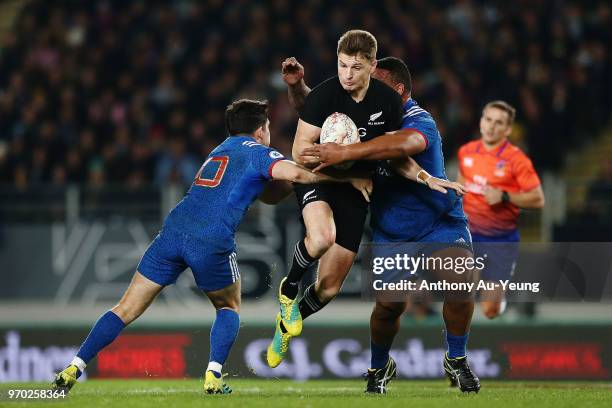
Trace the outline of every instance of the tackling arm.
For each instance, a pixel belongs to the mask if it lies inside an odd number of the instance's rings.
[[[323,182],[349,182],[358,190],[363,194],[365,199],[369,202],[369,196],[372,191],[372,180],[369,178],[345,176],[339,175],[330,176],[322,173],[315,173],[289,160],[282,160],[272,167],[272,178],[275,180],[283,180],[303,184],[313,184]]]
[[[388,133],[384,136],[375,138],[366,142],[347,145],[340,145],[332,143],[327,143],[319,145],[315,145],[302,151],[302,160],[310,162],[314,159],[320,163],[316,170],[335,164],[347,161],[362,160],[406,159],[425,150],[427,146],[425,139],[421,133],[412,129],[401,129],[396,131]]]
[[[293,189],[292,185],[289,181],[281,180],[270,180],[266,185],[266,186],[258,198],[263,203],[272,205],[280,202],[293,193]]]
[[[468,193],[462,182],[454,182],[432,176],[425,170],[413,159],[410,157],[407,159],[401,159],[389,160],[390,164],[396,172],[405,178],[414,181],[427,185],[431,189],[443,193],[447,193],[447,188],[454,190],[460,195]]]
[[[349,160],[406,159],[425,150],[427,146],[425,138],[421,133],[412,129],[401,129],[396,131],[385,134],[383,137],[375,138],[367,142],[349,145],[346,146],[349,154]]]

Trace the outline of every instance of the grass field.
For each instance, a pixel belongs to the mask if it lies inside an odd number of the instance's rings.
[[[443,381],[393,381],[388,395],[363,395],[364,382],[356,380],[342,381],[311,381],[300,383],[284,380],[231,380],[227,381],[234,390],[232,395],[206,395],[201,391],[202,383],[196,380],[90,380],[76,386],[66,400],[59,402],[34,400],[9,401],[7,393],[9,389],[44,388],[46,384],[28,383],[0,384],[0,407],[30,407],[55,405],[81,407],[199,407],[216,406],[248,408],[253,407],[345,407],[379,406],[384,407],[483,407],[492,408],[515,407],[612,407],[612,383],[515,382],[485,381],[479,394],[462,395],[456,389],[449,389]]]

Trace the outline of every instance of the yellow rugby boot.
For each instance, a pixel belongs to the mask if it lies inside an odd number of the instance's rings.
[[[297,299],[291,299],[281,293],[281,289],[284,283],[287,278],[283,278],[279,287],[279,293],[280,313],[283,324],[287,332],[292,336],[300,336],[302,329],[302,318],[299,309]]]
[[[221,374],[220,373],[218,378],[215,372],[209,370],[205,372],[204,381],[204,389],[207,394],[230,394],[232,391],[230,387],[225,383]]]
[[[52,383],[52,388],[55,390],[62,390],[68,392],[76,383],[78,378],[81,374],[80,370],[74,365],[70,365],[62,371],[57,373]]]
[[[267,350],[267,362],[270,367],[273,368],[277,367],[283,360],[288,350],[289,342],[292,336],[287,332],[283,332],[281,329],[281,314],[279,313],[276,318],[276,328],[273,340],[272,341]]]

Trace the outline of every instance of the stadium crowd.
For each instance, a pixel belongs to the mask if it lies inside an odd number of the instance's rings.
[[[539,170],[560,168],[564,154],[600,132],[609,118],[612,94],[609,45],[612,41],[612,8],[607,1],[533,1],[495,2],[470,0],[429,2],[423,0],[404,2],[398,0],[335,2],[317,0],[231,1],[132,1],[111,0],[47,2],[40,0],[28,4],[0,46],[0,182],[23,188],[45,184],[85,183],[92,185],[121,184],[128,187],[175,182],[189,184],[204,156],[225,137],[223,114],[226,105],[238,96],[270,99],[273,145],[289,154],[297,118],[288,104],[279,71],[282,59],[295,55],[306,67],[307,82],[312,85],[335,73],[335,41],[344,30],[357,27],[372,31],[379,41],[379,56],[393,55],[405,59],[414,75],[414,97],[438,119],[447,157],[454,156],[458,146],[476,136],[481,106],[490,99],[504,99],[519,108],[514,140],[527,149]]]

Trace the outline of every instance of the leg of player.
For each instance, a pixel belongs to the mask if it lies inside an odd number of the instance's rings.
[[[375,393],[382,394],[386,393],[386,388],[391,379],[396,376],[396,364],[389,354],[394,338],[400,330],[400,319],[406,308],[407,304],[403,302],[387,302],[377,301],[372,312],[370,322],[371,344],[370,342],[371,354],[371,363],[367,373],[367,380],[366,393]]]
[[[488,291],[481,290],[480,295],[480,306],[483,313],[487,318],[492,319],[496,318],[504,312],[506,306],[506,302],[504,298],[504,291],[501,286],[491,290],[486,290]]]
[[[141,315],[153,301],[164,287],[150,280],[137,271],[136,272],[128,288],[117,305],[108,311],[99,318],[67,368],[57,374],[52,385],[56,389],[70,390],[89,362],[105,347],[114,341],[125,327]]]
[[[306,205],[302,212],[306,230],[306,237],[296,244],[292,265],[289,274],[281,283],[279,290],[279,297],[281,320],[281,330],[286,331],[292,336],[300,335],[302,328],[302,317],[299,312],[296,298],[299,290],[299,286],[304,274],[313,263],[318,259],[335,243],[335,226],[332,211],[328,203],[321,201],[315,201]]]
[[[444,360],[444,368],[448,379],[453,386],[458,385],[462,392],[477,392],[481,389],[479,380],[474,374],[468,364],[466,351],[474,305],[473,293],[468,293],[464,291],[445,293],[445,300],[443,306],[443,314],[446,330],[447,351]],[[451,258],[472,258],[472,252],[468,249],[457,247],[451,247],[435,253],[431,256],[444,259]],[[447,273],[442,271],[438,277],[451,282],[473,282],[473,270],[461,273]]]
[[[316,282],[305,290],[303,298],[299,301],[299,308],[302,318],[305,319],[311,315],[319,311],[336,297],[340,292],[342,285],[352,266],[356,257],[356,253],[345,248],[337,244],[333,244],[331,247],[320,259]]]
[[[301,321],[321,309],[336,296],[340,289],[344,280],[352,265],[356,254],[334,243],[335,237],[335,227],[331,210],[326,203],[314,202],[305,207],[304,216],[308,232],[319,231],[311,236],[318,236],[318,245],[319,251],[324,253],[320,260],[317,276],[317,282],[306,289],[302,298],[298,303],[290,299],[299,309],[297,313],[299,317],[299,333],[301,333]],[[269,366],[273,368],[280,364],[288,351],[289,342],[292,336],[285,324],[285,319],[281,318],[283,309],[283,304],[287,304],[288,298],[279,293],[281,304],[281,313],[277,314],[275,335],[267,351],[267,361]],[[324,223],[314,221],[316,210],[321,211],[322,216],[319,220],[328,220],[333,234],[329,234],[330,227],[321,234],[321,227]],[[291,316],[294,312],[293,305],[287,314]],[[308,231],[308,225],[315,225],[312,229]],[[322,252],[331,242],[331,247]],[[314,206],[321,203],[326,205],[322,206]]]
[[[239,313],[241,299],[240,296],[240,279],[234,283],[220,290],[212,291],[206,293],[216,309],[216,317],[211,329],[210,338],[210,354],[208,366],[205,375],[204,384],[205,392],[211,394],[230,394],[231,390],[228,385],[224,383],[222,373],[222,368],[229,355],[238,333],[240,324]]]
[[[349,271],[353,263],[356,254],[336,244],[334,244],[320,259],[319,267],[317,275],[317,281],[311,285],[305,290],[304,295],[299,302],[299,309],[300,321],[315,313],[320,310],[339,293],[341,286]],[[276,328],[273,340],[267,350],[267,361],[269,366],[273,368],[279,365],[284,359],[288,349],[290,339],[293,337],[284,326],[284,320],[281,319],[281,312],[276,317]]]

